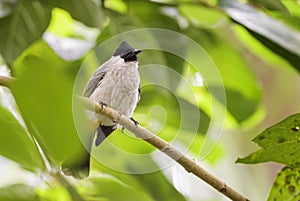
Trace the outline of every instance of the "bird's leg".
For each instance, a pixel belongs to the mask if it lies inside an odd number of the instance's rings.
[[[101,107],[102,110],[103,108],[103,106],[109,106],[107,104],[101,101],[99,101],[99,103]]]
[[[130,119],[131,120],[132,120],[135,125],[138,126],[139,124],[139,122],[132,118],[134,117],[131,117]],[[125,127],[122,127],[121,132],[124,133]]]

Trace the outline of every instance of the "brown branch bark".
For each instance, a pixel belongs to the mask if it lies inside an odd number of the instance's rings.
[[[14,80],[15,80],[15,78],[6,76],[1,76],[0,74],[0,86],[2,86],[9,87],[10,83]]]
[[[95,111],[95,112],[106,116],[127,129],[133,133],[137,137],[142,139],[163,152],[173,159],[183,167],[187,170],[186,171],[195,175],[220,192],[229,198],[235,201],[248,201],[250,200],[239,193],[222,181],[208,172],[204,169],[192,159],[184,155],[173,147],[169,145],[169,143],[160,138],[148,130],[138,125],[135,125],[133,121],[127,117],[123,115],[117,111],[107,106],[103,105],[99,105],[98,103],[91,101],[88,98],[78,97],[87,105],[88,109]]]
[[[169,145],[169,143],[160,138],[148,130],[138,125],[135,125],[133,121],[127,117],[126,117],[117,111],[107,106],[101,105],[88,99],[83,97],[79,97],[85,104],[88,109],[95,111],[95,112],[106,116],[124,127],[128,130],[132,132],[137,137],[142,139],[163,152],[182,166],[186,169],[186,171],[193,174],[207,183],[218,191],[226,196],[232,200],[237,201],[250,201],[248,199],[219,179],[213,175],[208,172],[204,169],[192,159],[184,155],[173,147]],[[4,86],[9,87],[10,82],[14,80],[14,78],[2,76],[0,76],[0,85]]]

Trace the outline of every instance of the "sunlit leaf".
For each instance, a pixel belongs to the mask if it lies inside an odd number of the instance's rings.
[[[50,4],[57,7],[61,8],[69,12],[74,19],[79,21],[82,22],[88,26],[92,27],[96,27],[100,28],[104,22],[104,12],[101,11],[101,6],[94,1],[92,0],[86,0],[82,1],[74,0],[44,0],[46,1]],[[100,2],[99,0],[98,3]]]
[[[36,0],[31,1],[19,1],[12,13],[4,18],[0,18],[0,52],[3,57],[10,66],[14,61],[29,45],[42,36],[43,32],[45,31],[50,21],[52,7],[48,5],[43,4]]]
[[[252,164],[270,161],[273,161],[285,164],[291,167],[300,167],[300,157],[299,159],[300,151],[299,147],[300,145],[300,114],[295,114],[272,126],[267,129],[257,136],[253,141],[263,148],[255,152],[244,158],[239,158],[236,162],[243,163]]]
[[[218,93],[224,86],[226,93],[226,99],[227,105],[225,105],[227,109],[238,122],[241,123],[251,116],[259,106],[262,93],[260,87],[249,66],[242,57],[242,55],[234,44],[229,41],[232,33],[228,32],[225,25],[224,27],[215,28],[213,32],[211,29],[204,29],[200,30],[191,28],[188,32],[189,36],[196,40],[198,44],[202,46],[211,58],[215,64],[217,69],[222,77],[224,84],[223,86],[208,86],[211,90],[209,93],[217,99],[221,101],[223,97],[219,97]],[[207,64],[199,58],[199,66],[206,69]],[[243,84],[241,84],[241,80],[243,80]]]
[[[140,20],[133,20],[137,27],[144,28],[144,24],[147,24],[148,27],[162,28],[165,29],[177,31],[180,31],[180,27],[175,17],[178,12],[175,8],[171,8],[166,6],[161,6],[157,4],[141,1],[130,2],[129,16],[134,19],[134,18],[138,18]],[[170,53],[166,52],[161,52],[165,59],[166,65],[180,73],[183,71],[184,61],[180,58]],[[175,48],[179,46],[181,41],[177,41],[173,44],[168,41],[159,40],[160,45],[161,49],[165,49],[164,47],[170,47],[174,46]],[[181,45],[181,49],[178,51],[181,51],[183,56],[185,51],[185,47]],[[175,16],[168,15],[168,12],[175,13]],[[176,86],[176,83],[173,84]],[[155,36],[158,37],[160,36]]]
[[[20,184],[16,184],[14,185],[8,186],[1,188],[0,189],[0,200],[3,201],[38,201],[40,200],[38,196],[35,193],[34,188],[26,185]]]
[[[1,106],[0,107],[0,148],[0,154],[5,156],[17,162],[25,168],[33,171],[39,168],[44,170],[44,165],[38,150],[35,144],[32,139],[29,135],[15,118],[10,112]]]
[[[72,201],[72,200],[68,191],[65,186],[56,185],[54,186],[48,186],[36,189],[36,193],[39,197],[39,200],[55,201]]]
[[[278,174],[275,180],[272,188],[268,198],[268,201],[287,200],[300,200],[300,169],[298,168],[294,168],[284,167]]]
[[[264,7],[269,10],[280,11],[286,14],[289,14],[289,11],[288,10],[281,1],[282,0],[249,0],[249,2],[255,5],[260,5]]]
[[[89,200],[102,200],[102,199],[114,201],[124,200],[125,201],[138,201],[142,200],[149,201],[154,200],[151,197],[144,192],[140,190],[135,189],[129,185],[117,179],[112,176],[106,175],[102,176],[94,176],[83,182],[82,181],[83,185],[81,188],[83,192],[84,197],[85,197]]]
[[[173,200],[184,201],[185,199],[170,183],[164,176],[161,171],[157,171],[149,173],[141,174],[130,174],[117,171],[107,167],[101,163],[94,160],[92,163],[94,170],[100,171],[103,173],[111,175],[116,179],[119,180],[118,183],[130,186],[135,191],[140,192],[138,196],[143,196],[147,195],[148,199],[151,198],[151,200]],[[122,164],[127,166],[127,168],[137,168],[127,163]],[[138,167],[136,170],[139,171]],[[156,186],[156,188],[152,187]]]
[[[223,14],[217,11],[212,9],[208,9],[204,7],[186,4],[182,4],[179,8],[180,13],[186,17],[192,25],[203,27],[208,27],[216,25],[220,22],[225,18]]]
[[[300,28],[300,7],[299,3],[296,2],[298,1],[282,1],[288,10],[289,10],[290,14],[291,15],[286,15],[280,14],[276,15],[276,12],[274,16],[278,19],[283,20],[284,23],[298,30],[299,32]]]
[[[50,47],[44,41],[39,41],[27,51],[18,60],[15,64],[17,81],[12,84],[12,91],[17,103],[24,117],[25,122],[29,125],[30,132],[32,132],[48,158],[54,163],[59,164],[66,159],[71,161],[76,159],[80,159],[84,150],[79,139],[74,125],[72,113],[72,96],[73,84],[77,70],[81,62],[67,62],[58,57]]]
[[[300,57],[300,34],[286,26],[282,23],[273,19],[265,14],[256,10],[252,6],[242,4],[236,1],[226,0],[220,0],[220,4],[225,10],[232,19],[243,26],[257,39],[263,44],[274,52],[281,56],[291,63],[299,72],[300,70],[300,65],[299,61]]]

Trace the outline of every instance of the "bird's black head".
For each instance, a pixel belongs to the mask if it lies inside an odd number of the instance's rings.
[[[141,51],[142,50],[135,49],[128,44],[128,43],[124,41],[124,42],[121,43],[114,53],[113,56],[119,56],[124,59],[125,62],[136,61],[137,61],[137,53],[138,55]]]

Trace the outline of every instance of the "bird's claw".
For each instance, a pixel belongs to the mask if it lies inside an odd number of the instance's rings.
[[[102,110],[103,108],[103,106],[109,106],[107,104],[101,101],[99,103],[101,107]]]
[[[140,123],[131,117],[130,120],[132,120],[135,125],[138,126],[139,124]]]

